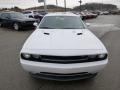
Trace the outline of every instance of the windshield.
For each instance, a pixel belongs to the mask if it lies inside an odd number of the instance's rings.
[[[45,17],[41,23],[39,28],[46,29],[85,29],[84,25],[81,19],[79,18],[81,17],[71,16],[48,16],[46,17]]]
[[[24,14],[20,13],[12,13],[10,14],[12,18],[27,18]]]

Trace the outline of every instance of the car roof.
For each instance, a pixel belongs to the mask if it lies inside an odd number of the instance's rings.
[[[20,12],[10,11],[3,11],[0,13],[18,13]]]
[[[32,12],[34,10],[24,10],[26,11],[21,11],[24,12]]]
[[[46,15],[44,16],[80,16],[75,14],[74,14],[70,12],[59,12],[55,13],[49,13]]]
[[[30,12],[39,11],[43,11],[46,12],[44,10],[25,10],[22,12]]]

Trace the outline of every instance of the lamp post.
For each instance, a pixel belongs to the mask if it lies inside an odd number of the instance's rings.
[[[58,0],[56,0],[56,6],[58,6]]]
[[[58,8],[58,0],[56,0],[56,8],[57,6],[56,10],[57,12]]]
[[[64,0],[65,11],[66,13],[66,0]]]
[[[46,0],[44,0],[44,9],[46,13],[47,11],[47,9]]]
[[[44,5],[44,10],[46,13],[47,9],[46,0],[38,0],[38,3],[42,3],[43,1]]]
[[[82,0],[79,1],[80,5],[80,11],[81,13],[81,8]]]

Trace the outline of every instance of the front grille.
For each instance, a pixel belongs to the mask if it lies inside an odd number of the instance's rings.
[[[26,21],[26,24],[29,25],[34,25],[32,24],[36,21]]]
[[[76,56],[57,56],[43,55],[38,55],[38,58],[34,57],[34,55],[30,54],[31,57],[29,58],[25,58],[23,54],[21,54],[21,58],[25,60],[39,62],[54,63],[66,64],[79,63],[92,62],[105,60],[107,57],[107,53],[105,57],[101,59],[97,57],[99,56],[97,55],[90,55]]]
[[[71,63],[77,63],[88,62],[89,58],[88,60],[88,56],[50,56],[42,55],[41,57],[41,61],[44,62],[57,63],[64,63],[62,64]]]
[[[50,56],[42,55],[41,58],[44,59],[57,60],[74,60],[83,59],[87,59],[89,57],[87,56]]]
[[[43,72],[39,72],[41,73],[33,74],[32,74],[34,77],[39,78],[51,80],[64,81],[78,80],[84,79],[91,78],[97,75],[96,73],[94,74],[93,74],[86,72],[78,73],[64,74],[53,73]]]
[[[85,75],[90,73],[86,72],[76,73],[65,74],[55,73],[44,72],[40,72],[39,74],[51,76],[59,76],[57,77],[64,76],[65,77],[66,75],[66,77],[70,76],[81,75]]]

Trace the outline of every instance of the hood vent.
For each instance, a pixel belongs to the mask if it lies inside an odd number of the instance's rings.
[[[43,33],[46,35],[50,35],[50,33]]]
[[[82,35],[82,33],[77,33],[77,35]]]

